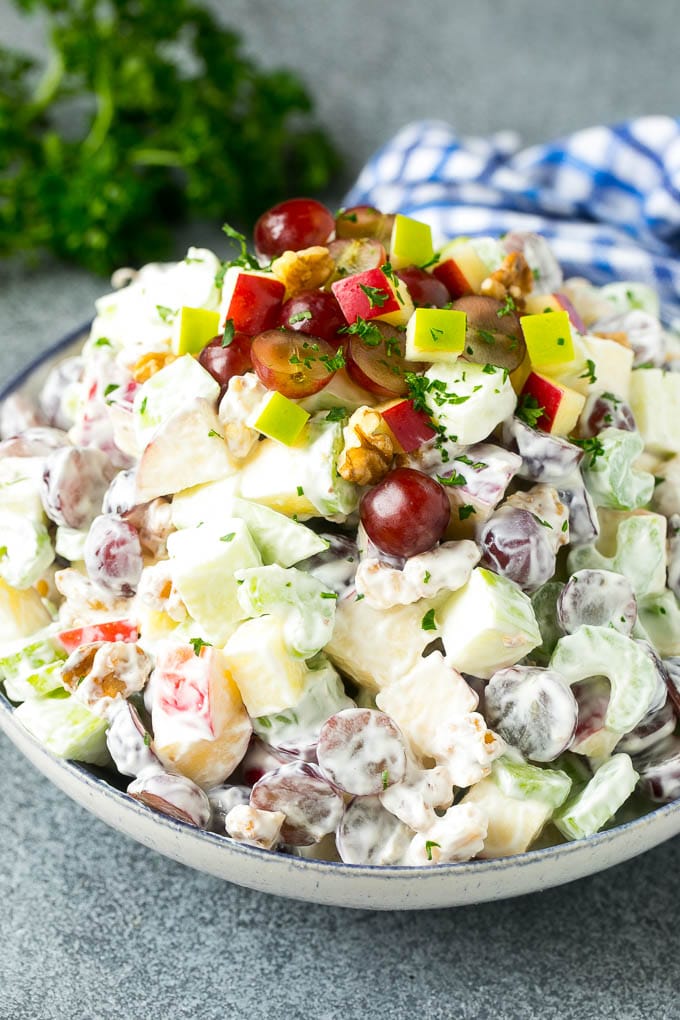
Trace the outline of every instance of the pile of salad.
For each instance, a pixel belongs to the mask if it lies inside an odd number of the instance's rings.
[[[508,855],[585,836],[680,796],[680,381],[677,338],[660,324],[657,294],[645,285],[624,282],[598,287],[563,274],[545,239],[530,233],[455,239],[435,249],[429,225],[362,205],[334,214],[314,200],[299,198],[267,210],[256,223],[253,253],[230,227],[239,254],[225,263],[209,250],[191,248],[183,261],[117,272],[114,292],[102,298],[82,352],[55,365],[34,403],[16,394],[2,407],[0,455],[0,675],[17,720],[57,755],[102,767],[130,796],[160,813],[266,850],[358,864],[419,866]]]

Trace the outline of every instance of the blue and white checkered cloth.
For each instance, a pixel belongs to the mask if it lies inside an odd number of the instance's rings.
[[[370,159],[346,199],[344,205],[371,204],[385,211],[398,211],[430,223],[437,242],[458,235],[496,235],[515,230],[540,232],[548,238],[567,275],[582,275],[600,284],[619,278],[647,282],[659,292],[666,321],[680,316],[680,119],[663,116],[648,116],[611,126],[596,126],[546,144],[521,149],[517,135],[506,131],[486,138],[459,137],[447,123],[427,120],[408,125]]]

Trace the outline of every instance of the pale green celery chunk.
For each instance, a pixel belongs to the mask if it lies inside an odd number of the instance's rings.
[[[591,626],[581,626],[572,634],[562,637],[558,642],[549,665],[561,674],[570,685],[582,680],[603,676],[610,680],[611,694],[605,717],[605,727],[615,733],[624,734],[630,732],[641,720],[652,706],[658,690],[658,677],[655,667],[643,648],[632,639],[611,628]]]
[[[616,550],[613,556],[604,555],[593,545],[582,546],[570,551],[567,562],[569,572],[574,573],[582,569],[603,569],[622,574],[629,579],[637,598],[663,589],[665,585],[667,556],[666,547],[666,521],[660,514],[645,513],[624,518],[619,524],[616,533]]]
[[[536,591],[531,597],[532,604],[543,642],[531,652],[531,659],[542,665],[547,665],[557,642],[564,635],[557,618],[556,603],[565,584],[558,581],[549,581]]]
[[[292,655],[298,658],[307,659],[319,652],[330,639],[332,634],[337,595],[327,590],[321,582],[305,572],[292,568],[285,569],[275,565],[238,570],[235,576],[241,583],[238,588],[237,596],[244,613],[249,616],[275,615],[282,620],[284,640]]]
[[[15,710],[14,717],[50,751],[60,757],[102,766],[109,764],[110,760],[106,744],[107,721],[93,712],[72,696],[51,696],[30,698]]]
[[[604,452],[596,456],[587,453],[582,465],[583,476],[587,488],[597,506],[620,510],[630,510],[644,507],[651,499],[654,489],[654,476],[648,472],[634,468],[633,463],[643,451],[644,443],[639,433],[613,428],[606,428],[597,437],[604,448]]]
[[[283,567],[288,567],[326,550],[330,544],[306,526],[266,506],[235,497],[231,506],[232,515],[243,520],[246,524],[260,552],[264,565],[278,564]]]
[[[588,837],[599,831],[624,803],[633,792],[638,779],[630,758],[627,754],[619,753],[612,757],[601,766],[586,786],[569,799],[553,820],[557,828],[567,837],[573,839]]]
[[[680,605],[674,594],[668,588],[663,591],[645,596],[638,601],[638,612],[637,631],[642,631],[642,636],[646,637],[653,645],[661,657],[680,656]]]
[[[13,701],[23,701],[38,694],[43,695],[63,688],[61,681],[61,669],[66,653],[51,634],[46,633],[13,643],[5,648],[4,654],[0,654],[0,672],[8,697]]]
[[[292,708],[273,715],[262,716],[253,720],[253,729],[255,733],[272,746],[302,747],[315,742],[324,723],[332,715],[345,709],[354,707],[355,702],[346,695],[341,679],[331,664],[326,661],[309,672],[302,697]]]
[[[565,772],[531,765],[520,759],[514,760],[507,754],[496,761],[492,767],[492,776],[495,782],[506,795],[519,800],[530,799],[539,800],[555,810],[562,804],[568,795],[571,787],[571,780]]]

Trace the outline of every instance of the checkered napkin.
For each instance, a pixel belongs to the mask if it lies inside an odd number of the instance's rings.
[[[430,223],[437,242],[458,235],[501,234],[513,230],[538,231],[548,238],[567,275],[582,275],[600,284],[619,278],[648,282],[660,293],[664,317],[669,322],[680,316],[680,119],[651,115],[612,126],[595,126],[549,143],[521,149],[517,135],[507,131],[485,138],[459,137],[446,122],[428,121],[409,124],[369,160],[346,199],[344,205],[371,204],[385,211],[398,211]]]

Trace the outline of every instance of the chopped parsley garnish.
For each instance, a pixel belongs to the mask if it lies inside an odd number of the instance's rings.
[[[324,420],[331,422],[338,422],[344,420],[348,415],[347,409],[343,407],[336,407],[329,410]]]
[[[564,346],[566,342],[564,337],[559,337],[556,342],[558,346]]]
[[[579,446],[590,459],[590,466],[594,465],[598,457],[605,455],[605,447],[597,436],[585,439],[571,439],[572,444]]]
[[[366,596],[362,593],[357,593],[356,596],[355,601],[359,601],[364,599],[365,597]]]
[[[561,531],[566,533],[568,529],[569,525],[568,520],[565,520],[562,525],[561,530]]]
[[[524,394],[520,398],[515,414],[519,419],[523,421],[532,428],[536,428],[539,421],[545,412],[545,408],[539,404],[536,398],[531,394]]]
[[[103,347],[107,346],[109,347],[113,346],[111,342],[108,338],[104,337],[100,337],[94,342],[93,347]]]
[[[105,387],[104,394],[105,397],[116,390],[120,388],[119,384],[110,383]]]
[[[304,495],[304,491],[303,486],[299,485],[297,487],[297,494],[298,496],[302,496]]]
[[[594,384],[597,380],[595,369],[595,364],[593,360],[587,358],[586,365],[586,369],[578,378],[586,378],[589,380],[590,384]]]
[[[616,395],[611,392],[607,391],[601,394],[602,398],[607,400],[612,403],[616,407],[623,403],[622,399],[617,397]]]
[[[325,366],[329,373],[333,373],[344,367],[345,363],[344,352],[340,347],[332,357],[328,355],[321,355],[319,359]]]
[[[149,733],[145,732],[143,739],[143,742],[146,747],[149,747],[151,743],[151,737]]]
[[[312,318],[312,312],[309,310],[305,310],[294,314],[289,318],[288,322],[292,325],[301,322],[309,320]]]
[[[428,861],[432,861],[432,848],[436,847],[440,848],[440,844],[436,842],[431,840],[426,840],[425,847],[427,855]]]
[[[224,263],[224,269],[234,266],[255,269],[261,269],[256,258],[248,252],[246,237],[227,223],[223,223],[222,228],[223,233],[238,245],[239,249],[239,254],[234,258]]]
[[[511,295],[507,293],[503,305],[498,310],[496,314],[500,318],[512,313],[516,310],[516,305]]]
[[[426,270],[430,267],[437,264],[439,261],[440,257],[438,253],[435,253],[429,260],[424,263],[420,264],[419,269]]]
[[[428,584],[431,578],[431,574],[429,571],[425,571],[425,573],[423,579],[423,583]]]
[[[202,638],[198,637],[189,638],[189,642],[192,646],[195,654],[197,657],[200,653],[200,652],[203,647],[208,647],[212,646],[211,642],[205,642]]]
[[[636,297],[631,289],[626,289],[626,298],[628,302],[631,309],[643,309],[644,307],[643,303]]]
[[[232,319],[226,319],[221,346],[224,347],[222,348],[229,346],[233,341],[235,333],[235,326]]]
[[[359,284],[360,290],[367,296],[370,308],[382,308],[387,302],[390,296],[383,288],[377,288],[362,284]]]
[[[156,309],[159,316],[164,323],[171,323],[177,314],[177,310],[174,310],[167,306],[160,305],[156,305]]]
[[[532,275],[534,279],[534,280],[538,280],[540,277],[540,270],[537,268],[532,268]]]
[[[462,454],[455,457],[454,460],[465,464],[471,467],[476,470],[480,470],[484,469],[488,467],[488,463],[481,461],[474,461],[466,455]]]
[[[459,520],[463,521],[469,518],[472,515],[477,513],[475,507],[469,504],[465,505],[459,506],[458,511]]]
[[[230,542],[234,539],[235,535],[235,532],[231,532],[224,535],[220,537],[220,541],[223,542]]]
[[[354,323],[345,327],[341,327],[338,332],[360,337],[366,345],[372,347],[379,346],[383,339],[383,337],[377,325],[366,320],[359,315]]]
[[[336,214],[335,218],[344,220],[352,223],[356,223],[358,219],[356,212],[350,212],[340,209]]]
[[[213,437],[222,439],[224,438],[220,433],[213,429],[210,429],[208,433],[209,438]]]
[[[454,471],[451,475],[447,476],[437,475],[436,478],[441,484],[448,487],[461,486],[466,484],[467,480],[462,473],[457,473]]]
[[[484,329],[477,327],[475,331],[478,337],[485,343],[491,345],[495,345],[496,341],[496,336],[492,331]]]
[[[437,343],[440,337],[444,335],[444,330],[437,328],[433,327],[429,330],[433,343]]]
[[[486,363],[483,367],[482,371],[486,374],[495,374],[498,369],[498,367],[494,365]]]
[[[437,629],[437,626],[435,622],[435,609],[431,609],[426,612],[421,621],[421,628],[425,631],[433,631]]]
[[[338,594],[334,592],[322,592],[319,596],[323,599],[333,599],[338,600]]]
[[[549,522],[545,520],[540,518],[537,514],[533,513],[531,514],[537,522],[544,527],[552,530],[552,526]]]
[[[382,773],[381,780],[382,778],[382,785],[383,791],[387,789],[389,785],[389,773],[386,768]]]

